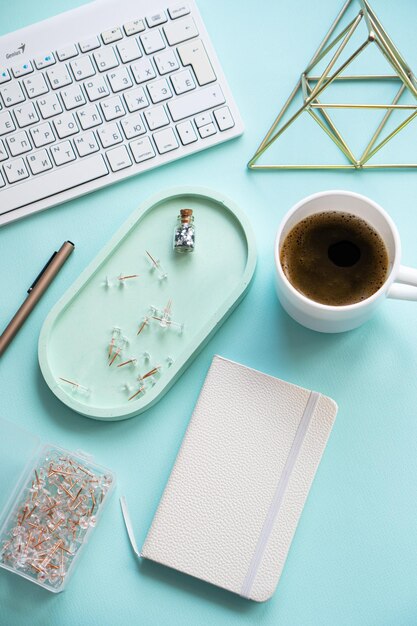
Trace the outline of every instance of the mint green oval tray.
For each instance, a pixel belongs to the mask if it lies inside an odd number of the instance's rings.
[[[39,361],[42,373],[52,392],[65,404],[82,415],[99,420],[121,420],[139,414],[157,402],[169,389],[244,296],[253,277],[256,263],[256,252],[253,233],[247,218],[235,203],[220,193],[197,187],[181,187],[159,193],[142,204],[119,230],[50,312],[43,325],[39,341]],[[172,248],[173,234],[179,209],[184,207],[193,208],[195,217],[196,247],[194,253],[178,254]],[[158,320],[151,319],[138,336],[144,316],[150,315],[150,305],[162,310],[171,298],[172,302],[172,321],[184,325],[184,332],[174,323],[163,329]],[[116,349],[108,359],[113,326],[121,327],[121,334],[129,339],[129,344],[109,367]],[[160,261],[167,274],[167,279],[160,279],[158,270],[153,268],[146,251]],[[157,374],[140,383],[137,377],[160,365]],[[137,364],[117,367],[131,357],[137,358]],[[140,277],[120,281],[117,277],[134,274]],[[133,399],[128,399],[144,384],[146,389]],[[112,285],[106,287],[106,276]],[[143,353],[150,353],[147,360]]]

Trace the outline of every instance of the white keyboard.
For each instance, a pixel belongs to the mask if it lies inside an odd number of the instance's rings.
[[[163,4],[149,0],[105,0],[89,4],[7,35],[0,37],[0,225],[62,202],[240,135],[243,131],[241,119],[195,3],[163,0]]]

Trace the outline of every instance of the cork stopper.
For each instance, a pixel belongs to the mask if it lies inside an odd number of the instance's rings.
[[[188,208],[184,208],[180,210],[181,221],[182,223],[186,223],[190,222],[193,214],[193,210]]]

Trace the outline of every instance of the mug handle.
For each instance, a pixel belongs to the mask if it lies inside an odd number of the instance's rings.
[[[389,298],[413,301],[417,301],[417,269],[401,265],[395,281],[390,288],[387,295]]]

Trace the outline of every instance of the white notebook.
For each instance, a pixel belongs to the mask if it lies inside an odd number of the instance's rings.
[[[297,524],[334,422],[337,410],[335,402],[327,397],[216,356],[212,363],[191,419],[173,469],[141,551],[142,556],[256,601],[265,601],[271,597],[279,580]]]

